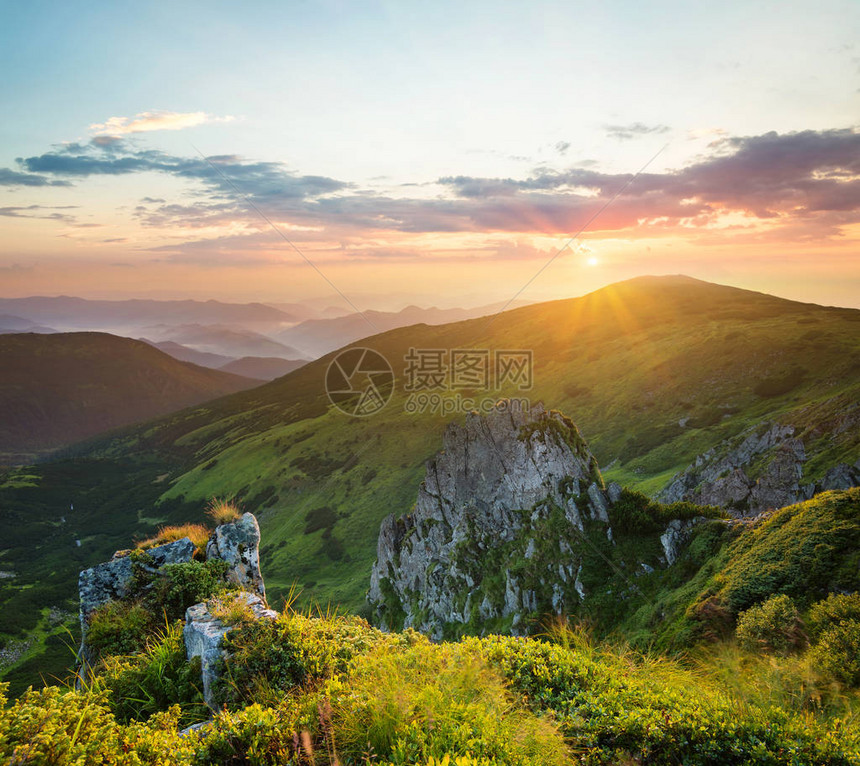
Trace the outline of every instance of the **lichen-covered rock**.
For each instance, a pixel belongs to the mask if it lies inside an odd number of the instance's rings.
[[[79,609],[82,638],[78,656],[78,663],[81,673],[85,673],[89,661],[86,643],[86,639],[90,615],[97,609],[112,600],[119,600],[127,598],[133,575],[132,558],[129,551],[116,552],[111,560],[80,572],[79,577]],[[150,563],[138,563],[141,567],[150,572],[154,572],[167,564],[188,562],[192,560],[195,547],[188,537],[150,549],[146,551]]]
[[[763,430],[759,427],[724,443],[697,457],[693,464],[675,476],[658,496],[660,501],[669,503],[684,500],[700,504],[721,506],[738,515],[755,515],[770,508],[779,508],[811,498],[815,493],[830,489],[845,489],[860,484],[860,461],[853,467],[844,463],[831,468],[820,482],[802,484],[803,468],[807,458],[806,446],[792,425],[772,424]]]
[[[221,645],[224,635],[232,629],[233,625],[226,625],[211,613],[209,604],[202,603],[189,607],[186,611],[183,633],[187,659],[200,658],[204,700],[211,709],[218,709],[214,698],[213,687],[217,679],[218,662],[224,655]],[[252,593],[244,592],[236,595],[247,603],[256,619],[275,619],[278,613],[267,608],[261,597]]]
[[[126,598],[132,577],[132,559],[128,552],[118,552],[111,560],[80,572],[79,580],[80,611],[82,619],[88,616],[96,609],[109,601]],[[192,559],[195,547],[188,537],[150,549],[145,552],[154,564],[144,565],[147,570],[154,571],[167,564],[188,562]]]
[[[245,513],[237,520],[217,527],[208,543],[206,551],[207,559],[222,559],[230,566],[227,575],[228,581],[251,593],[255,593],[265,600],[265,585],[260,571],[259,556],[260,531],[257,520],[253,514]]]
[[[821,488],[823,491],[832,490],[845,490],[856,486],[860,486],[860,459],[852,466],[846,463],[840,463],[829,470],[822,479]]]
[[[486,415],[468,414],[464,425],[451,424],[444,433],[442,450],[428,464],[413,512],[401,518],[387,517],[380,527],[377,561],[372,571],[368,601],[376,609],[378,621],[386,627],[412,626],[440,638],[448,627],[477,621],[522,632],[525,616],[540,611],[561,611],[579,602],[582,586],[577,577],[588,535],[609,535],[608,510],[613,501],[602,480],[596,462],[574,424],[560,413],[544,411],[540,406],[523,413],[504,400]]]
[[[682,547],[687,543],[694,527],[701,522],[705,521],[705,517],[697,517],[686,521],[677,519],[670,521],[666,529],[660,538],[660,542],[663,548],[665,561],[668,566],[672,566],[677,560]]]

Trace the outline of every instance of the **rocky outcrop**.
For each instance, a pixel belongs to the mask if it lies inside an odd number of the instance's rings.
[[[818,492],[831,489],[845,489],[860,484],[860,460],[853,466],[843,463],[831,469],[819,482],[803,483],[802,478],[807,455],[804,441],[796,435],[796,429],[791,425],[771,424],[764,428],[758,428],[716,447],[701,455],[683,472],[675,476],[658,496],[660,501],[669,503],[684,500],[700,504],[722,506],[740,516],[755,515],[770,508],[779,508],[809,499]]]
[[[821,483],[821,490],[845,490],[856,486],[860,486],[860,458],[853,466],[846,463],[840,463],[829,470],[825,475]]]
[[[260,531],[256,517],[250,513],[245,513],[236,521],[218,526],[208,542],[206,551],[207,559],[220,558],[230,565],[227,576],[228,581],[249,592],[255,593],[265,600],[265,585],[260,571],[259,556]]]
[[[165,565],[192,562],[195,551],[194,545],[188,537],[139,552],[119,551],[108,561],[81,572],[79,578],[80,614],[82,641],[77,661],[83,675],[89,662],[86,639],[90,617],[94,611],[108,602],[128,598],[136,571],[155,576]],[[225,578],[227,582],[250,594],[265,606],[265,586],[259,566],[259,553],[260,533],[257,521],[253,514],[245,513],[236,521],[218,526],[211,535],[206,551],[207,559],[221,559],[229,565]]]
[[[127,596],[133,573],[131,551],[120,551],[115,554],[111,560],[81,572],[79,578],[80,613],[83,620],[99,607],[111,600],[119,600]],[[188,537],[173,542],[152,548],[146,551],[149,561],[139,564],[142,568],[153,573],[166,564],[187,562],[192,560],[195,548]]]
[[[580,576],[583,550],[592,534],[611,538],[608,509],[620,492],[616,487],[606,491],[595,460],[574,424],[562,414],[537,407],[526,413],[511,408],[504,400],[486,415],[468,414],[464,425],[451,424],[444,433],[442,450],[429,462],[413,511],[400,519],[390,516],[382,522],[368,599],[383,627],[411,626],[441,638],[449,626],[475,621],[520,633],[525,615],[550,610],[560,612],[579,602],[584,592]]]
[[[110,601],[123,599],[128,596],[133,577],[132,555],[130,551],[118,551],[111,560],[80,572],[79,577],[80,621],[82,637],[81,645],[78,655],[78,662],[83,672],[89,661],[87,654],[86,639],[90,615],[97,609]],[[162,567],[168,564],[188,562],[192,560],[195,547],[188,537],[146,550],[147,558],[137,563],[144,571],[155,573]]]
[[[202,603],[187,608],[183,633],[188,661],[200,657],[204,700],[211,709],[217,709],[213,691],[214,685],[218,677],[219,662],[225,655],[221,647],[223,637],[235,626],[226,624],[212,613],[210,604]],[[267,608],[265,603],[259,595],[247,592],[237,594],[236,598],[244,600],[251,611],[255,619],[275,619],[278,613]]]

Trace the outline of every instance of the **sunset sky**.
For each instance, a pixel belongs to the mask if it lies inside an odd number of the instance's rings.
[[[4,3],[0,18],[0,296],[55,295],[290,301],[335,293],[319,272],[363,308],[472,305],[510,299],[590,220],[588,227],[519,296],[526,301],[573,296],[635,275],[679,273],[808,301],[860,307],[860,1],[803,2],[384,2],[62,2]],[[262,216],[274,222],[316,270]]]

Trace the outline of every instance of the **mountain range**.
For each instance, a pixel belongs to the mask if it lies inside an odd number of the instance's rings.
[[[338,354],[332,352],[274,381],[69,449],[62,458],[7,474],[0,489],[0,538],[7,541],[2,565],[16,577],[0,580],[0,604],[9,621],[30,598],[59,605],[73,595],[63,583],[73,581],[74,568],[107,557],[126,538],[148,535],[157,523],[201,519],[210,497],[232,497],[258,515],[266,542],[260,552],[272,603],[298,584],[302,602],[332,603],[350,611],[362,611],[382,519],[410,511],[428,460],[439,450],[446,425],[502,397],[522,399],[566,412],[576,423],[603,469],[604,478],[652,496],[680,485],[680,499],[690,499],[708,481],[713,498],[739,515],[756,513],[761,495],[747,491],[737,498],[718,482],[739,470],[754,487],[764,476],[772,490],[801,499],[833,480],[833,469],[849,470],[860,457],[860,311],[807,304],[682,277],[654,277],[619,283],[582,297],[522,307],[499,315],[434,326],[423,324],[391,330],[360,341],[392,365],[393,396],[380,411],[365,417],[350,417],[331,404],[325,389],[326,373]],[[521,381],[443,390],[438,400],[405,390],[416,350],[520,351],[532,356],[531,388],[520,388]],[[58,526],[57,517],[73,501],[75,516]]]

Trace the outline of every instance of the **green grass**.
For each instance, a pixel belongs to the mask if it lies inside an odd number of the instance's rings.
[[[171,629],[137,655],[109,662],[101,675],[83,692],[51,687],[4,706],[0,695],[0,757],[13,762],[25,752],[32,762],[150,764],[181,766],[234,763],[405,766],[511,766],[641,764],[656,766],[766,763],[790,766],[844,765],[860,763],[860,698],[856,691],[816,676],[800,659],[747,653],[730,642],[682,662],[632,650],[624,644],[593,640],[586,631],[557,622],[541,638],[484,637],[435,645],[414,632],[383,634],[355,617],[314,616],[288,611],[259,631],[245,625],[232,633],[224,671],[236,691],[253,693],[253,701],[237,693],[204,731],[179,737],[178,726],[205,717],[194,681],[197,666],[182,662],[180,633]]]

